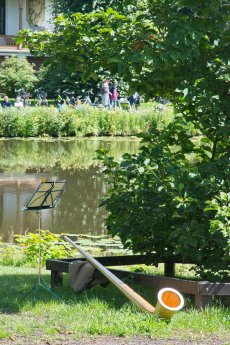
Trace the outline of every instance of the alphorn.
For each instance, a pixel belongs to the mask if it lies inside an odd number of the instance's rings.
[[[66,236],[64,236],[64,239],[74,246],[95,268],[99,271],[112,283],[123,293],[126,297],[143,311],[145,312],[154,313],[155,309],[154,307],[141,296],[138,294],[126,284],[117,277],[95,259],[87,252],[80,246],[78,245],[69,238]]]

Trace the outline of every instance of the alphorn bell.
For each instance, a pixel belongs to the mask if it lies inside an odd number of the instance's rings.
[[[166,317],[171,317],[175,311],[179,310],[183,307],[184,303],[183,296],[177,291],[173,289],[167,288],[160,290],[158,294],[158,302],[156,308],[153,306],[117,277],[106,268],[81,247],[74,242],[68,237],[64,235],[64,239],[75,247],[86,259],[112,283],[132,302],[137,306],[143,311],[153,314],[155,311],[159,314]]]

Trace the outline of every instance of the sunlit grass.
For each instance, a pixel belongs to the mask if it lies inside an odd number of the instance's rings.
[[[37,270],[24,267],[20,268],[6,267],[0,266],[0,311],[1,315],[0,332],[0,339],[24,337],[28,340],[39,336],[40,339],[61,339],[67,336],[71,338],[78,338],[82,336],[114,335],[119,336],[147,335],[151,337],[193,339],[200,339],[204,336],[217,337],[226,341],[229,329],[229,309],[223,306],[218,302],[212,306],[199,311],[192,308],[190,300],[186,297],[186,307],[168,320],[141,312],[133,305],[111,284],[106,289],[98,286],[80,294],[75,294],[68,285],[68,276],[65,274],[64,286],[54,291],[61,297],[61,301],[54,299],[50,293],[41,287],[35,304],[33,301],[34,293],[27,294],[37,281]],[[132,287],[151,303],[156,304],[156,291],[138,286]],[[43,270],[43,277],[49,282],[49,274]]]

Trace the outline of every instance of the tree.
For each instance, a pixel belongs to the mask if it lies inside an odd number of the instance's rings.
[[[38,85],[40,86],[48,92],[49,96],[53,96],[56,92],[57,88],[62,91],[68,89],[74,92],[78,95],[82,95],[85,91],[90,92],[96,95],[99,90],[98,78],[101,81],[109,77],[111,73],[101,67],[96,71],[98,75],[97,81],[95,78],[90,78],[86,81],[82,81],[81,72],[69,70],[66,66],[65,61],[53,59],[46,61],[45,65],[40,74],[40,80]],[[102,1],[89,0],[77,1],[67,0],[63,1],[59,0],[53,0],[53,9],[54,15],[63,14],[68,16],[76,12],[84,13],[88,13],[99,10],[105,10],[111,7],[123,13],[131,13],[140,7],[143,7],[145,1],[128,1],[128,7],[125,1],[115,1],[117,0]],[[119,78],[119,91],[124,84],[121,78]],[[112,78],[116,79],[117,75],[113,75]]]
[[[25,58],[18,58],[13,56],[11,57],[6,57],[1,64],[0,73],[0,84],[2,91],[6,94],[10,96],[15,96],[15,91],[22,88],[29,92],[32,90],[37,78],[35,75],[35,72],[33,68],[33,65],[28,62]]]
[[[124,15],[110,9],[87,14],[76,13],[68,17],[59,16],[56,22],[57,32],[53,34],[23,32],[32,53],[48,55],[52,58],[65,60],[68,68],[82,73],[82,77],[85,81],[91,76],[97,80],[97,72],[101,66],[112,73],[116,73],[129,83],[131,90],[144,92],[148,97],[160,95],[169,98],[174,106],[177,115],[172,123],[162,132],[158,131],[150,137],[137,155],[125,155],[120,165],[101,151],[100,156],[106,167],[105,172],[112,187],[104,203],[109,212],[106,223],[111,234],[120,236],[125,246],[139,252],[151,255],[156,253],[161,260],[177,254],[185,260],[195,259],[200,273],[204,276],[225,279],[228,274],[226,267],[229,262],[230,238],[229,173],[230,146],[229,139],[230,125],[228,97],[229,93],[229,6],[226,0],[195,1],[183,0],[157,0],[147,2],[147,7],[131,14]],[[188,133],[188,125],[192,125],[199,134],[199,144],[195,144],[194,137]],[[194,156],[194,163],[188,158]]]
[[[96,94],[99,89],[98,82],[91,78],[88,82],[83,82],[81,78],[81,74],[78,72],[71,72],[66,68],[65,64],[56,63],[52,64],[52,63],[46,66],[42,66],[38,74],[39,82],[38,80],[37,87],[44,89],[48,93],[49,97],[57,97],[57,89],[61,94],[67,90],[74,93],[76,95],[81,96],[87,92]]]
[[[46,59],[45,67],[42,71],[43,80],[40,80],[39,84],[51,95],[55,93],[57,89],[70,89],[80,95],[85,92],[81,90],[93,91],[95,95],[99,89],[98,80],[102,81],[104,78],[108,78],[111,74],[108,69],[106,69],[100,66],[93,72],[95,72],[86,82],[85,77],[82,82],[81,71],[76,71],[67,67],[66,66],[66,61],[61,59]],[[67,17],[76,12],[87,13],[98,10],[105,10],[111,7],[127,14],[131,13],[141,8],[144,8],[146,1],[144,0],[128,1],[128,5],[125,1],[117,1],[113,0],[105,1],[99,1],[91,0],[77,1],[67,0],[65,1],[55,0],[53,5],[54,9],[54,14],[63,14]],[[59,21],[55,21],[55,26],[59,32]],[[119,81],[120,86],[124,84],[120,76]],[[117,75],[112,75],[113,80],[117,78]],[[91,57],[93,60],[93,53]]]
[[[122,13],[130,13],[142,6],[145,1],[133,0],[125,0],[121,1],[113,0],[85,0],[81,1],[67,0],[64,1],[60,0],[54,0],[53,6],[55,14],[70,14],[78,12],[85,13],[89,13],[93,11],[101,10],[105,10],[109,8],[112,8]]]

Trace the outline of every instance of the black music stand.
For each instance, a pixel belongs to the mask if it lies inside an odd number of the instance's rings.
[[[36,299],[37,293],[39,292],[39,288],[42,287],[47,291],[52,294],[55,298],[60,299],[60,297],[55,294],[48,286],[44,279],[42,278],[41,271],[41,211],[45,209],[49,209],[54,208],[64,190],[65,182],[67,181],[63,180],[61,181],[45,181],[40,183],[34,192],[32,196],[23,209],[23,211],[35,211],[38,215],[38,228],[39,240],[38,263],[38,278],[37,282],[34,287],[30,290],[28,294],[34,291],[34,302]]]

